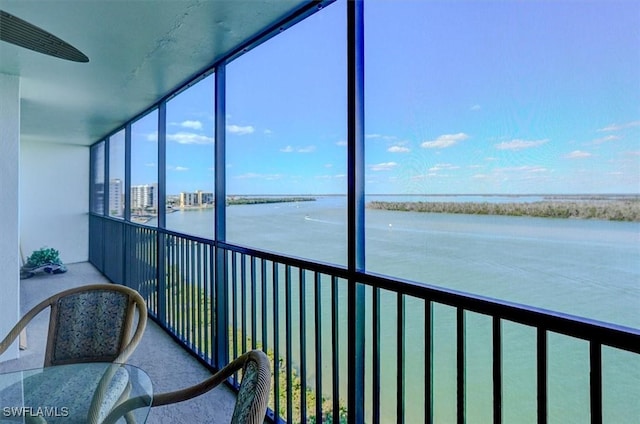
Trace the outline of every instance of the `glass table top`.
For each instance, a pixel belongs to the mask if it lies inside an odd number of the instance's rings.
[[[0,423],[61,423],[96,424],[125,423],[125,413],[129,422],[144,423],[147,418],[152,398],[152,385],[149,377],[142,369],[126,364],[102,363],[79,363],[28,370],[0,373]]]

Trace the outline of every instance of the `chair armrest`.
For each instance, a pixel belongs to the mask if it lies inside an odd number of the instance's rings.
[[[21,318],[0,343],[0,354],[4,353],[15,340],[19,337],[21,332],[25,329],[29,322],[44,309],[49,306],[51,302],[51,297],[43,301],[37,305]]]
[[[244,365],[251,355],[251,352],[247,352],[228,364],[210,377],[195,385],[179,390],[157,394],[153,395],[152,407],[170,404],[180,402],[191,399],[207,392],[224,382],[236,372],[242,369]]]

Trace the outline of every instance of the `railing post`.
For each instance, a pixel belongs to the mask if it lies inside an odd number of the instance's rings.
[[[602,412],[603,405],[602,400],[602,345],[598,342],[592,339],[589,344],[590,348],[590,402],[591,424],[602,424],[603,419]]]
[[[465,413],[466,401],[466,390],[465,386],[466,362],[465,353],[466,349],[465,330],[465,310],[462,308],[457,308],[456,315],[456,356],[457,370],[456,374],[457,382],[457,424],[464,424],[466,421]]]
[[[548,417],[548,405],[547,382],[548,384],[547,368],[548,360],[547,356],[548,352],[547,345],[547,333],[546,329],[539,327],[537,330],[537,408],[538,424],[546,424]]]
[[[492,359],[493,393],[493,420],[494,424],[502,424],[502,334],[501,321],[499,317],[495,316],[492,319]]]

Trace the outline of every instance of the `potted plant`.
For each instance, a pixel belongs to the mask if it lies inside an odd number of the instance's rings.
[[[67,271],[67,269],[60,259],[58,250],[51,248],[43,247],[37,250],[36,250],[27,258],[27,262],[21,267],[21,279],[30,278],[39,272],[43,272],[57,274],[63,273]]]

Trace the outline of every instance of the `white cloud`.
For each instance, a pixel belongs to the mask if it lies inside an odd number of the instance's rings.
[[[619,131],[623,129],[640,126],[640,120],[638,121],[632,121],[627,123],[621,124],[611,124],[603,128],[597,130],[597,131],[602,132]]]
[[[227,125],[227,131],[232,134],[237,135],[245,135],[252,134],[255,130],[253,126],[245,126],[231,125]]]
[[[199,130],[202,129],[202,122],[194,120],[186,120],[181,123],[180,126],[187,128]]]
[[[243,174],[235,176],[234,178],[243,179],[258,179],[275,180],[283,178],[283,175],[279,174],[269,174],[249,173],[245,173],[247,174]]]
[[[455,170],[460,168],[459,166],[453,165],[444,163],[446,164],[437,164],[430,168],[429,171],[432,172],[436,172],[444,170]]]
[[[143,166],[148,167],[156,167],[156,163],[150,162],[149,163],[145,163],[145,165]]]
[[[591,157],[592,155],[591,153],[583,151],[577,150],[575,150],[564,156],[565,158],[572,159],[577,159]]]
[[[621,138],[620,136],[612,135],[607,135],[607,136],[600,138],[597,139],[593,141],[593,144],[601,144],[603,143],[615,141],[620,139]]]
[[[346,175],[344,174],[334,174],[336,175],[329,174],[325,174],[323,175],[317,175],[314,177],[315,179],[324,180],[329,180],[342,179],[346,177]]]
[[[415,181],[421,181],[426,180],[429,176],[433,176],[434,175],[426,174],[419,174],[411,176],[410,175],[410,180]]]
[[[373,133],[371,134],[365,134],[365,138],[368,139],[382,139],[380,140],[390,141],[397,140],[397,137],[395,136],[386,135],[382,134]]]
[[[262,132],[266,135],[270,135],[273,134],[273,131],[269,129],[266,129]]]
[[[396,167],[398,163],[392,162],[386,162],[382,163],[376,164],[369,166],[372,171],[389,171]]]
[[[297,152],[298,153],[310,153],[315,151],[316,150],[316,146],[312,145],[303,147],[294,147],[290,145],[287,145],[287,146],[279,150],[282,152],[287,153]]]
[[[548,139],[536,140],[529,140],[515,139],[508,142],[504,142],[494,145],[499,150],[520,150],[537,147],[547,143],[549,141]]]
[[[535,180],[540,181],[548,178],[550,170],[544,166],[534,165],[523,165],[525,166],[509,167],[501,167],[495,168],[487,172],[480,172],[473,175],[472,178],[478,180],[502,181],[511,180],[533,181]]]
[[[176,142],[180,144],[214,144],[214,138],[206,136],[193,133],[183,132],[179,133],[171,134],[166,134],[167,141],[171,141]]]
[[[389,152],[396,153],[405,153],[410,152],[410,149],[406,147],[397,145],[395,145],[390,147],[386,150]]]
[[[468,139],[470,137],[464,133],[458,133],[456,134],[445,134],[440,136],[434,140],[426,141],[420,145],[424,148],[445,148],[450,147],[456,144],[460,141]]]
[[[189,169],[188,167],[178,166],[168,166],[167,168],[172,171],[182,172],[190,170]]]
[[[481,106],[478,104],[473,105],[470,109],[472,111],[476,111],[481,110]]]
[[[542,166],[538,166],[524,165],[526,166],[497,168],[496,171],[507,172],[511,172],[532,173],[543,173],[548,171],[548,169]]]
[[[336,145],[339,146],[344,147],[342,146],[347,146],[347,141],[343,140],[341,140],[336,142]]]
[[[302,147],[297,149],[297,152],[300,153],[310,153],[315,151],[316,150],[316,146],[312,145],[304,147]]]

